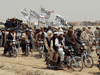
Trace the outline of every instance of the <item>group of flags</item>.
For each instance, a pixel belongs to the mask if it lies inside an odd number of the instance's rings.
[[[26,8],[23,8],[21,11],[22,15],[23,13],[24,18],[23,19],[24,23],[27,23],[25,24],[29,23],[31,18],[33,18],[37,19],[42,22],[43,21],[44,21],[48,24],[49,24],[49,20],[51,13],[55,12],[53,11],[49,11],[44,8],[40,6],[40,14],[39,14],[36,12],[30,9],[30,15],[27,11]],[[57,25],[65,25],[66,23],[66,19],[62,16],[55,14],[54,21],[53,23]]]

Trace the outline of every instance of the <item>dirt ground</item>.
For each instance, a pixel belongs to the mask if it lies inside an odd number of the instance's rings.
[[[75,72],[70,69],[65,68],[61,70],[47,69],[45,63],[44,58],[40,58],[39,56],[39,52],[38,52],[34,50],[34,51],[33,53],[29,53],[31,54],[27,57],[23,55],[21,51],[19,51],[18,56],[19,57],[15,58],[11,56],[9,57],[8,55],[4,56],[2,56],[3,52],[3,48],[0,48],[0,75],[100,75],[100,72],[98,68],[97,69],[97,65],[98,55],[97,57],[95,50],[92,54],[94,61],[94,66],[91,68],[87,68],[84,66],[83,70],[80,72]]]
[[[44,60],[44,58],[40,58],[39,56],[39,52],[37,52],[34,48],[34,52],[29,54],[29,56],[27,57],[23,55],[21,51],[19,51],[18,56],[17,58],[11,57],[7,56],[9,55],[3,56],[2,57],[3,51],[5,49],[1,48],[0,49],[0,75],[100,75],[100,72],[98,68],[97,67],[98,55],[97,57],[95,50],[92,54],[94,62],[94,66],[91,68],[87,68],[84,66],[83,70],[80,72],[75,72],[70,69],[65,68],[61,70],[48,69],[46,68],[46,64]]]

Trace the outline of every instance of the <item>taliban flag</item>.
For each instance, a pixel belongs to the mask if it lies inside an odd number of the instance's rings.
[[[30,9],[30,17],[33,18],[39,19],[40,17],[38,13]]]
[[[49,11],[42,7],[40,7],[40,16],[43,16],[48,19],[50,18],[51,13],[55,12],[53,11]]]
[[[21,12],[23,15],[24,16],[28,16],[28,12],[27,12],[26,8],[23,8],[21,11]]]
[[[66,25],[66,23],[67,23],[65,18],[63,16],[55,14],[54,21],[53,23],[56,25]]]
[[[28,24],[29,22],[29,18],[30,17],[26,16],[22,19],[25,24]]]

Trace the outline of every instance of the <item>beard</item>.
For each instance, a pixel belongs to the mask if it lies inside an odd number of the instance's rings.
[[[59,39],[62,40],[64,40],[62,39],[64,38],[59,36]]]

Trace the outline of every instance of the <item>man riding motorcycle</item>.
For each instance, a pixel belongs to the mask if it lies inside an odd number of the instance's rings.
[[[57,51],[58,53],[57,46],[55,46],[55,39],[58,38],[58,32],[54,32],[54,34],[52,38],[50,43],[51,45],[50,44],[51,52],[51,59],[48,60],[52,61],[53,60],[53,56],[55,61],[57,64],[58,59],[58,55]]]
[[[62,62],[63,60],[64,62],[64,54],[65,54],[63,50],[63,34],[65,33],[62,32],[57,33],[59,34],[58,38],[55,39],[55,46],[57,47],[59,55],[60,55],[60,61],[59,66],[63,67]]]
[[[6,50],[4,52],[4,56],[7,52],[8,51],[11,49],[11,40],[16,40],[17,38],[16,39],[16,34],[14,29],[10,30],[6,38],[6,42],[7,40],[5,48]]]
[[[24,53],[26,49],[26,42],[30,40],[32,41],[32,38],[30,34],[29,35],[29,30],[28,27],[22,37],[22,52]],[[32,43],[30,41],[30,47],[32,50]]]
[[[72,29],[69,29],[67,34],[65,38],[65,46],[72,46],[74,49],[74,54],[77,55],[77,53],[76,53],[79,49],[77,47],[77,43],[82,44],[81,41],[78,40],[74,35]]]
[[[50,62],[51,62],[52,58],[52,52],[50,47],[50,43],[52,36],[52,31],[49,30],[47,33],[47,36],[44,41],[44,52],[49,54],[50,56],[49,55],[48,66]]]

